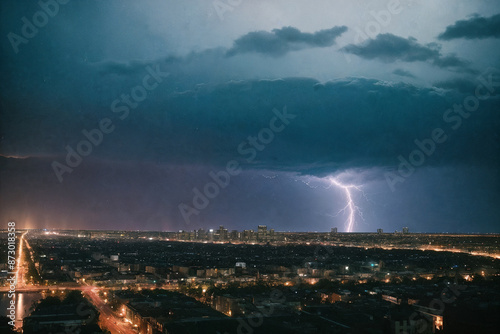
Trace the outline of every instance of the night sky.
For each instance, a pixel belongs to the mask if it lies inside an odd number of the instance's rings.
[[[496,1],[329,1],[269,0],[108,1],[1,1],[1,76],[0,217],[6,226],[8,220],[16,220],[18,228],[108,229],[176,231],[202,228],[255,229],[260,223],[280,231],[329,231],[331,227],[357,232],[394,231],[409,226],[411,232],[500,232],[500,3]],[[354,223],[348,227],[350,212]]]

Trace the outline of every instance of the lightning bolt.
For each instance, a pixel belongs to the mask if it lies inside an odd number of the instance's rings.
[[[353,191],[359,191],[365,198],[368,202],[368,199],[360,186],[353,184],[346,184],[341,181],[343,179],[350,176],[350,172],[345,172],[335,176],[330,176],[326,178],[310,177],[293,177],[292,179],[296,182],[301,182],[312,189],[316,189],[320,186],[324,189],[329,189],[333,187],[339,188],[345,193],[346,201],[346,205],[334,215],[329,215],[327,216],[335,217],[342,213],[346,213],[349,214],[345,223],[346,227],[346,232],[353,232],[354,226],[356,223],[356,216],[360,217],[363,221],[364,219],[361,209],[355,204],[355,200],[353,195]]]
[[[357,214],[363,218],[362,213],[359,208],[355,204],[351,192],[352,189],[362,191],[360,187],[355,185],[349,184],[344,184],[340,182],[337,178],[332,177],[328,178],[332,185],[333,185],[344,190],[346,197],[347,202],[345,207],[338,212],[337,214],[348,211],[348,217],[346,221],[347,232],[352,232],[354,227],[356,214]]]

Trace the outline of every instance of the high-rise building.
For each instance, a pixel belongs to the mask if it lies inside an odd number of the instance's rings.
[[[249,239],[249,231],[247,230],[243,230],[243,232],[241,234],[241,240],[244,241],[248,241]]]
[[[377,233],[380,234],[384,233],[383,232],[383,229],[379,228],[378,230],[377,228]]]
[[[258,231],[257,235],[258,241],[266,241],[267,239],[267,226],[265,225],[258,225]]]
[[[250,241],[256,241],[256,235],[254,231],[255,230],[248,230],[248,237]]]
[[[338,232],[338,228],[336,227],[332,228],[331,229],[331,234],[336,234]]]
[[[220,241],[227,241],[228,239],[228,230],[226,229],[221,225],[220,225],[218,233],[218,237]]]
[[[205,240],[206,238],[206,231],[204,229],[200,228],[201,229],[198,229],[196,237],[197,240]]]
[[[270,241],[274,241],[275,239],[275,231],[274,229],[270,229],[269,234],[269,239]]]
[[[408,234],[409,232],[409,228],[407,227],[403,227],[403,234]]]

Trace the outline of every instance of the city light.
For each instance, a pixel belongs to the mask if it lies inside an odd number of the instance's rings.
[[[121,283],[111,280],[100,286],[111,269],[117,276],[124,275],[129,281],[131,264],[125,255],[120,261],[109,261],[111,254],[102,263],[103,267],[97,267],[88,272],[85,284],[83,278],[75,279],[82,283],[79,287],[106,318],[105,326],[112,329],[119,327],[122,333],[132,334],[135,328],[142,328],[147,320],[141,319],[140,310],[133,304],[129,311],[125,305],[135,298],[128,293],[155,300],[155,307],[164,307],[166,314],[173,318],[181,316],[169,307],[163,305],[166,291],[192,298],[185,301],[191,308],[193,298],[206,307],[211,307],[228,316],[235,317],[251,313],[249,309],[236,309],[227,301],[237,299],[227,288],[228,284],[238,283],[238,289],[250,288],[258,282],[264,282],[273,287],[287,287],[282,293],[288,294],[287,299],[301,298],[309,305],[342,302],[355,304],[357,299],[366,298],[351,289],[352,284],[364,288],[368,296],[377,296],[382,293],[364,285],[373,280],[385,284],[398,285],[398,289],[405,289],[404,276],[391,264],[397,261],[406,272],[405,276],[414,283],[419,276],[429,286],[434,283],[433,278],[438,277],[432,261],[423,261],[418,265],[406,263],[407,255],[389,250],[400,248],[412,253],[414,257],[440,258],[442,251],[436,256],[434,249],[443,249],[442,245],[456,248],[463,244],[478,250],[491,248],[497,239],[488,236],[490,243],[484,244],[484,240],[478,240],[475,244],[454,238],[450,240],[448,235],[438,236],[422,234],[417,238],[405,238],[404,234],[348,233],[316,232],[312,233],[294,233],[280,232],[272,234],[274,238],[268,239],[269,235],[255,234],[244,242],[238,240],[230,246],[231,252],[221,252],[228,246],[217,242],[225,229],[221,226],[213,235],[209,246],[201,240],[187,240],[178,250],[172,242],[167,253],[160,255],[166,249],[163,238],[156,239],[157,243],[149,241],[147,237],[137,244],[137,255],[154,262],[159,260],[159,256],[172,256],[172,252],[177,252],[179,265],[173,265],[167,270],[173,278],[158,273],[159,269],[153,266],[139,270],[143,275],[133,277],[133,289],[116,299],[117,295],[129,289]],[[74,254],[83,249],[94,248],[86,254],[102,254],[107,251],[110,245],[121,248],[114,251],[119,253],[128,251],[127,245],[119,246],[113,240],[114,232],[102,232],[112,236],[109,244],[105,243],[89,246],[88,241],[78,237],[68,244],[66,238],[58,241],[56,236],[47,242],[46,236],[33,242],[49,256],[40,258],[42,262],[49,262],[51,257],[64,262],[66,254]],[[291,251],[280,248],[289,243],[302,246],[292,254],[303,258],[303,265],[297,269],[283,263],[272,273],[261,271],[258,263],[247,266],[236,265],[243,257],[256,256],[270,262],[279,261]],[[348,254],[332,252],[327,261],[323,261],[324,267],[317,267],[312,264],[321,262],[321,257],[310,258],[316,247],[333,247],[329,241],[333,236],[339,247],[348,247],[350,253],[366,254],[360,264]],[[464,257],[462,264],[458,259],[446,267],[456,270],[466,268],[471,274],[459,271],[460,275],[468,282],[481,277],[488,279],[490,272],[483,265],[474,267],[476,262]],[[43,291],[52,296],[61,296],[58,292],[68,288],[51,279]],[[301,297],[301,290],[321,283],[321,292],[316,301],[314,297]],[[202,253],[211,264],[204,268],[189,264]],[[236,268],[253,268],[260,271],[240,276],[236,273]],[[233,251],[240,254],[229,268],[219,265],[234,257]],[[328,288],[325,280],[338,281],[343,288]],[[398,297],[384,293],[382,300],[399,303]],[[130,232],[125,236],[135,241],[142,232]],[[149,295],[154,288],[164,290],[161,296]],[[59,267],[63,272],[73,269],[71,264]],[[174,240],[185,235],[183,231],[170,236]],[[432,248],[423,253],[420,248],[431,243]],[[115,266],[127,266],[126,270],[118,271]],[[271,254],[265,245],[271,244],[274,250]],[[474,241],[474,236],[464,236],[465,240]],[[189,242],[190,251],[186,253],[184,247]],[[268,231],[267,226],[261,225],[260,231]],[[225,302],[218,303],[218,298],[227,298]],[[235,238],[241,237],[242,233],[233,233]],[[217,287],[207,295],[210,286]],[[259,297],[253,306],[259,308]],[[262,245],[257,248],[251,247],[252,243]],[[113,307],[117,301],[121,302],[119,307]],[[265,295],[263,303],[269,303]],[[400,241],[396,246],[395,237]],[[281,292],[276,298],[281,300]],[[331,184],[332,189],[338,186]],[[339,268],[338,263],[343,263]]]

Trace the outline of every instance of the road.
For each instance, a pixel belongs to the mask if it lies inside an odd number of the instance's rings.
[[[24,287],[24,283],[25,279],[24,280],[25,273],[27,270],[27,266],[25,262],[24,264],[23,257],[23,250],[24,238],[27,233],[28,232],[24,232],[21,236],[18,247],[18,257],[17,261],[16,280],[16,290]]]
[[[100,288],[89,286],[82,286],[81,289],[86,298],[91,301],[94,306],[96,307],[100,314],[99,324],[101,328],[109,330],[113,334],[117,333],[124,334],[137,334],[137,332],[132,329],[129,324],[124,322],[122,318],[116,316],[112,309],[101,299],[98,293]]]

